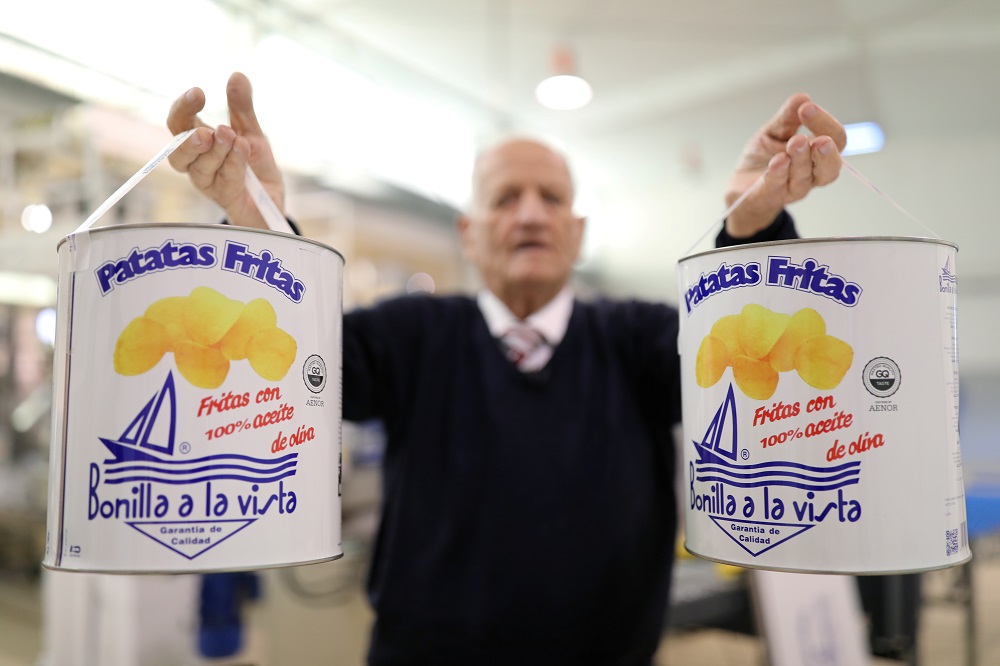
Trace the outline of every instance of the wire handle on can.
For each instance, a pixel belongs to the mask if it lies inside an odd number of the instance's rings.
[[[71,235],[81,234],[87,231],[113,206],[143,179],[165,158],[177,149],[195,130],[191,129],[174,136],[165,147],[122,185],[83,222]],[[277,207],[249,165],[246,169],[245,184],[254,202],[270,230],[287,233],[294,233],[287,220]]]
[[[842,159],[843,168],[860,182],[873,191],[935,238],[941,240],[940,236],[905,209],[864,175],[854,166]],[[687,256],[693,253],[694,249],[714,230],[720,225],[724,225],[726,220],[738,206],[742,204],[749,195],[758,187],[764,178],[762,173],[753,184],[722,213],[721,217],[710,225],[682,256]]]
[[[883,198],[894,207],[921,227],[935,238],[941,241],[941,236],[928,227],[879,188],[852,165],[845,160],[841,160],[844,168],[863,184]]]

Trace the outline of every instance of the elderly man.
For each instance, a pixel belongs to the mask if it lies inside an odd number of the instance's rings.
[[[650,665],[664,627],[677,525],[671,428],[680,416],[677,310],[663,304],[575,300],[569,284],[585,221],[572,213],[574,186],[564,158],[538,142],[517,138],[482,152],[475,165],[472,203],[457,225],[465,256],[478,268],[485,288],[475,297],[402,297],[344,315],[343,408],[347,420],[382,418],[387,431],[383,511],[367,589],[376,617],[369,654],[369,664],[539,664]],[[763,175],[761,183],[727,221],[718,244],[796,237],[784,206],[837,177],[845,131],[830,115],[801,94],[793,96],[748,143],[726,196],[731,202]],[[280,208],[285,203],[281,176],[253,111],[249,81],[235,73],[228,86],[231,126],[205,127],[196,115],[204,106],[204,93],[194,88],[174,102],[167,124],[172,132],[200,128],[171,157],[172,165],[223,207],[233,224],[264,226],[243,185],[245,166],[251,165]],[[814,137],[795,133],[804,124]]]

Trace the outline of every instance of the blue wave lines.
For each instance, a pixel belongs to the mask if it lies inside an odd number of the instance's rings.
[[[297,464],[296,460],[279,466],[272,466],[262,469],[240,465],[211,465],[188,469],[162,469],[154,465],[130,465],[104,469],[108,475],[132,472],[147,471],[170,475],[194,474],[218,470],[236,470],[248,472],[252,474],[274,473],[288,469],[294,469]]]
[[[817,492],[833,490],[851,485],[857,484],[860,480],[856,477],[839,483],[826,484],[818,483],[801,483],[796,481],[777,479],[760,480],[752,482],[734,481],[727,477],[710,475],[708,476],[696,476],[697,481],[714,481],[737,487],[744,488],[783,486],[798,488],[804,490]]]
[[[860,468],[860,461],[853,461],[827,467],[809,465],[792,461],[767,461],[759,463],[743,464],[735,464],[723,459],[714,456],[699,460],[699,468],[712,464],[718,464],[728,469],[741,470],[751,470],[771,468],[794,468],[817,473],[831,473],[851,469]]]
[[[732,471],[716,466],[700,466],[695,473],[713,473],[735,479],[759,480],[769,478],[793,478],[818,482],[822,481],[829,482],[858,476],[860,470],[850,470],[831,475],[819,474],[812,475],[794,471],[778,469],[762,472],[751,472],[743,473]]]
[[[271,465],[297,459],[298,453],[291,453],[283,456],[269,459],[259,458],[238,454],[217,454],[186,460],[163,458],[149,454],[143,459],[147,462],[151,461],[165,465],[187,465],[219,460],[238,460],[266,465]],[[119,464],[130,461],[112,458],[104,461],[106,465]],[[116,442],[100,438],[106,444],[122,446]]]
[[[210,475],[194,478],[172,479],[153,476],[138,476],[109,479],[104,479],[105,484],[118,484],[144,481],[175,485],[190,484],[220,480],[235,480],[261,484],[275,482],[294,475],[295,471],[291,470],[281,474],[269,477],[261,476],[247,476],[232,474],[224,474]]]
[[[148,453],[137,459],[126,459],[118,458],[105,461],[106,483],[116,484],[147,481],[170,484],[190,484],[216,480],[238,480],[253,483],[269,483],[295,475],[298,452],[271,459],[265,459],[237,454],[218,454],[186,460],[165,459]]]
[[[818,492],[832,490],[859,483],[860,460],[824,468],[793,462],[782,462],[772,461],[754,464],[739,465],[714,457],[714,459],[699,462],[695,467],[695,479],[700,482],[721,482],[735,487],[746,488],[769,486],[785,486]]]

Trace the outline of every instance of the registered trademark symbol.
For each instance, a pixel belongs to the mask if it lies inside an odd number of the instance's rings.
[[[180,452],[184,454],[190,453],[189,452],[191,448],[190,444],[187,442],[182,442],[179,447]]]
[[[748,460],[750,456],[749,451],[748,449],[742,449],[741,452],[741,456],[743,460]]]

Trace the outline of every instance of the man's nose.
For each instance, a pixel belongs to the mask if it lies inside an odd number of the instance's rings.
[[[524,192],[519,200],[517,210],[517,220],[519,223],[526,224],[543,222],[547,218],[548,210],[541,196],[536,192]]]

